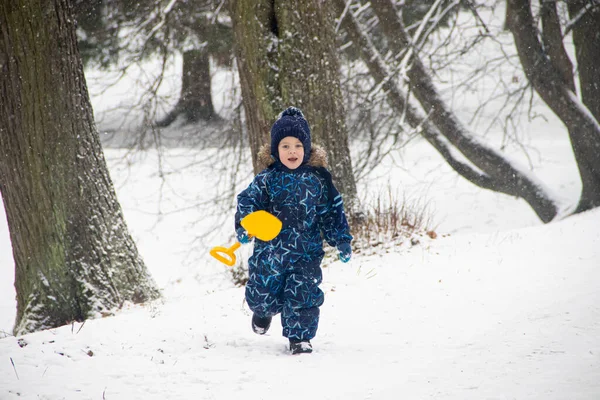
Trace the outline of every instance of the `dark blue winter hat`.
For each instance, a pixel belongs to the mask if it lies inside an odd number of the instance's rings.
[[[304,149],[304,154],[303,163],[307,161],[310,157],[311,147],[311,133],[309,125],[304,116],[301,110],[295,107],[289,107],[280,114],[271,129],[271,155],[279,160],[278,151],[279,142],[286,137],[291,136],[296,138],[302,142]]]

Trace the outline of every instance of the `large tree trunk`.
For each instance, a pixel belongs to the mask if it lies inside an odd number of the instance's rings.
[[[242,91],[253,153],[264,143],[268,142],[268,131],[278,112],[291,105],[301,108],[310,124],[314,142],[324,145],[327,150],[332,174],[337,187],[344,196],[346,202],[350,207],[356,197],[356,186],[352,170],[344,112],[339,80],[339,69],[335,42],[334,21],[330,3],[317,0],[300,0],[290,7],[289,2],[266,0],[236,0],[231,2],[231,13],[233,18]]]
[[[233,24],[235,52],[242,93],[242,97],[254,170],[255,174],[259,172],[259,163],[257,156],[262,145],[269,142],[269,130],[277,115],[284,108],[278,82],[277,53],[277,34],[272,0],[229,0],[230,12]]]
[[[210,58],[208,52],[204,50],[192,50],[184,52],[183,57],[183,62],[182,83],[180,95],[178,102],[172,111],[163,119],[157,122],[157,126],[163,127],[168,126],[175,121],[178,116],[182,115],[185,123],[195,123],[202,120],[206,121],[219,120],[220,118],[215,112],[212,100],[212,94],[210,62]]]
[[[347,205],[351,205],[356,196],[356,188],[349,151],[347,130],[345,125],[346,117],[340,87],[334,16],[334,7],[330,2],[318,0],[300,0],[292,8],[287,1],[275,0],[275,10],[279,40],[282,97],[285,104],[300,106],[308,118],[315,142],[323,144],[326,148],[334,182],[343,194]]]
[[[596,120],[600,122],[600,3],[587,0],[574,0],[568,2],[569,13],[573,21],[573,40],[575,45],[579,79],[581,90],[581,96],[584,103],[594,116]],[[586,159],[585,155],[576,155],[582,152],[584,144],[574,143],[574,134],[570,133],[571,139],[579,166],[583,187],[581,197],[576,211],[584,211],[600,205],[600,161],[591,161]]]
[[[541,220],[545,222],[552,220],[557,213],[557,206],[538,183],[530,179],[527,173],[518,169],[500,154],[474,138],[447,107],[437,92],[433,83],[417,54],[393,4],[388,0],[373,0],[371,3],[377,15],[390,47],[397,54],[407,54],[410,59],[407,75],[411,89],[428,118],[421,116],[418,111],[405,101],[407,97],[401,90],[393,75],[351,11],[344,17],[343,24],[353,41],[361,47],[361,54],[375,81],[382,86],[388,96],[390,105],[400,113],[406,115],[407,122],[414,128],[418,128],[425,139],[435,147],[454,170],[462,176],[480,187],[522,198],[531,206]],[[459,161],[453,154],[453,147],[469,160],[470,164]],[[335,0],[340,12],[344,9],[345,0]]]
[[[507,0],[507,25],[512,32],[522,66],[527,77],[539,95],[552,110],[563,122],[569,131],[571,142],[582,180],[582,192],[576,213],[600,206],[600,124],[591,111],[577,99],[569,84],[564,81],[560,69],[556,68],[546,54],[538,38],[538,34],[531,11],[531,3],[527,0]],[[589,47],[580,43],[584,48],[577,48],[578,60],[583,60],[583,69],[594,70],[589,61],[598,60],[598,53],[586,53],[593,50],[593,45]],[[585,30],[588,34],[599,35],[598,24],[594,29]],[[587,99],[593,105],[597,99]],[[582,80],[581,84],[589,83]],[[594,41],[593,36],[589,40]]]
[[[546,52],[553,65],[559,72],[565,84],[568,85],[569,89],[575,93],[576,89],[573,73],[573,65],[568,55],[563,43],[563,34],[558,14],[556,1],[544,1],[541,5],[540,10],[542,26],[542,34],[541,38]]]
[[[15,283],[17,298],[16,334],[54,327],[110,312],[127,301],[138,303],[157,298],[159,293],[144,264],[128,231],[108,173],[94,121],[76,40],[74,20],[68,0],[13,0],[0,2],[0,150],[0,184],[9,227],[15,265]]]
[[[576,50],[576,56],[578,67],[579,78],[581,85],[581,93],[583,101],[598,121],[600,121],[600,2],[588,0],[571,0],[567,2],[570,17],[573,19],[573,39]]]

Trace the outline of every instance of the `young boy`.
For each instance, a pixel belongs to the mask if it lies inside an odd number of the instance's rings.
[[[255,239],[253,255],[249,258],[249,280],[246,287],[246,301],[253,312],[252,325],[254,332],[261,335],[267,333],[273,316],[280,313],[284,336],[289,339],[291,354],[312,353],[311,339],[316,335],[319,319],[319,308],[323,303],[325,294],[318,288],[322,280],[321,262],[324,255],[323,238],[332,246],[337,247],[342,262],[350,261],[352,238],[343,208],[342,198],[332,182],[330,173],[326,169],[326,152],[317,146],[312,146],[310,128],[302,112],[293,106],[281,113],[271,129],[271,144],[263,146],[259,154],[259,160],[267,167],[256,176],[251,184],[239,194],[235,223],[237,237],[242,244],[250,241],[240,222],[246,215],[258,210],[266,210],[280,219],[283,225],[279,236],[268,242]]]

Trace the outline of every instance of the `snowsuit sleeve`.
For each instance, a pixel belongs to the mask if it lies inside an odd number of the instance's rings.
[[[244,217],[253,212],[260,210],[267,210],[269,203],[269,198],[267,190],[266,179],[268,174],[268,170],[265,170],[257,175],[249,186],[237,196],[237,208],[235,216],[235,229],[238,241],[246,233],[240,222]]]
[[[350,243],[353,238],[350,233],[350,229],[346,217],[344,210],[342,196],[335,187],[332,181],[331,174],[324,168],[319,168],[319,172],[326,182],[326,190],[324,191],[322,205],[319,211],[320,217],[320,228],[326,241],[330,246],[337,247],[343,243]]]

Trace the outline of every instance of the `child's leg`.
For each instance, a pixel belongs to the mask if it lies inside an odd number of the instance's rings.
[[[245,294],[247,303],[251,310],[259,317],[270,317],[282,312],[283,304],[282,294],[284,287],[284,276],[281,272],[279,266],[270,263],[264,258],[259,258],[251,257],[249,261],[249,279],[246,285]]]
[[[319,307],[323,304],[324,298],[324,294],[318,286],[322,280],[322,272],[320,266],[320,258],[308,264],[303,264],[296,267],[287,277],[283,294],[284,300],[282,315],[283,335],[293,340],[310,340],[315,336],[318,326],[320,312]]]

